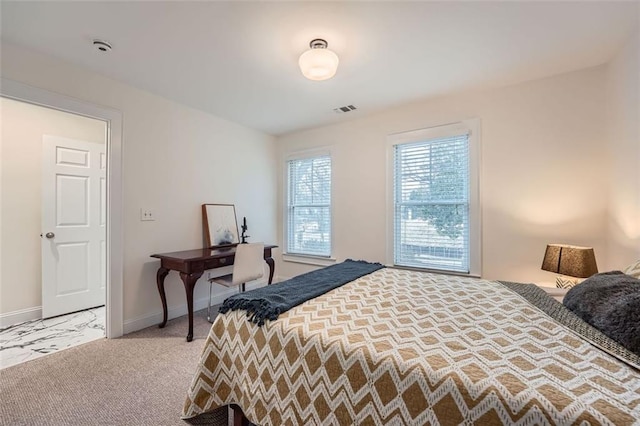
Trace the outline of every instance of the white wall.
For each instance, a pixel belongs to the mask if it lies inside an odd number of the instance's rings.
[[[151,254],[203,247],[201,203],[235,203],[238,217],[247,216],[253,241],[275,242],[276,238],[276,168],[274,138],[198,110],[192,109],[49,57],[5,43],[2,47],[2,77],[122,111],[123,117],[123,152],[124,312],[125,332],[155,322],[160,318],[161,306],[155,283],[155,274],[160,262],[150,258]],[[176,273],[171,273],[166,280],[168,307],[180,307],[172,312],[183,312],[186,304],[183,284]],[[140,222],[140,208],[155,209],[156,222]],[[203,300],[209,293],[204,277],[196,288],[195,299]],[[21,290],[15,288],[8,294],[3,294],[3,299]],[[2,268],[12,268],[3,259]],[[8,247],[3,245],[2,252],[5,257]],[[224,290],[219,286],[215,290],[219,295]],[[21,304],[11,308],[28,308]],[[4,175],[3,186],[9,177]],[[177,81],[167,84],[181,84]]]
[[[482,212],[482,274],[484,278],[534,282],[553,282],[553,275],[539,269],[547,242],[594,246],[599,262],[605,251],[605,222],[609,169],[605,159],[606,150],[604,126],[604,67],[598,67],[495,90],[464,94],[407,105],[345,123],[291,134],[278,138],[279,160],[279,218],[284,205],[283,158],[289,151],[329,145],[333,151],[333,193],[334,253],[339,261],[349,257],[385,262],[386,196],[386,135],[477,117],[481,120],[482,132],[481,198]],[[293,276],[314,267],[284,261],[280,275]]]
[[[100,143],[105,143],[106,127],[105,122],[39,106],[0,97],[0,107],[2,155],[0,159],[0,172],[3,176],[3,185],[1,194],[2,218],[2,228],[1,243],[5,250],[3,250],[0,287],[0,312],[6,313],[28,308],[39,307],[41,303],[41,239],[39,235],[41,231],[42,141],[45,134]]]
[[[640,32],[636,32],[609,64],[607,71],[607,143],[611,156],[612,167],[609,194],[608,250],[609,262],[612,268],[621,269],[640,258],[640,81]]]

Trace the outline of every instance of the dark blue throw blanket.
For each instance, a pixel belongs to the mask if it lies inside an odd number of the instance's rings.
[[[262,326],[266,320],[275,320],[282,313],[310,299],[315,298],[347,283],[385,267],[380,264],[348,259],[342,263],[300,275],[288,280],[247,292],[237,294],[226,299],[218,311],[223,314],[231,310],[246,310],[250,321]]]

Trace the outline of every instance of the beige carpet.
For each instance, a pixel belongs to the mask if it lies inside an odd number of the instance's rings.
[[[186,316],[169,321],[164,330],[155,326],[127,335],[119,339],[103,339],[65,350],[28,362],[0,370],[0,425],[187,425],[180,417],[187,390],[203,347],[210,325],[206,320],[206,310],[196,312],[194,319],[194,341],[186,343],[187,323]],[[197,418],[190,424],[226,424],[226,411]]]

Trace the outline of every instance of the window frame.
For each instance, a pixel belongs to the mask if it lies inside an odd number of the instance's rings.
[[[387,264],[399,268],[413,269],[448,274],[480,277],[482,262],[482,243],[481,239],[482,231],[480,180],[481,158],[481,124],[479,118],[473,118],[451,123],[432,126],[416,130],[394,133],[387,136],[387,250]],[[395,265],[395,192],[395,145],[412,143],[458,135],[468,132],[469,155],[469,273],[451,270],[415,267],[411,266]]]
[[[293,262],[324,266],[334,263],[336,259],[333,257],[334,249],[334,215],[333,211],[334,199],[334,160],[332,152],[329,148],[319,148],[294,152],[285,155],[283,163],[284,188],[283,207],[283,260]],[[306,253],[290,252],[289,247],[290,214],[289,213],[289,193],[290,189],[289,162],[292,161],[318,158],[321,157],[329,157],[331,163],[330,186],[329,210],[330,220],[330,234],[329,255],[322,255]]]

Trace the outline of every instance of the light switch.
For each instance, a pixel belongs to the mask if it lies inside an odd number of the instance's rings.
[[[155,219],[155,214],[154,210],[141,208],[140,211],[140,220],[143,221],[154,221]]]

